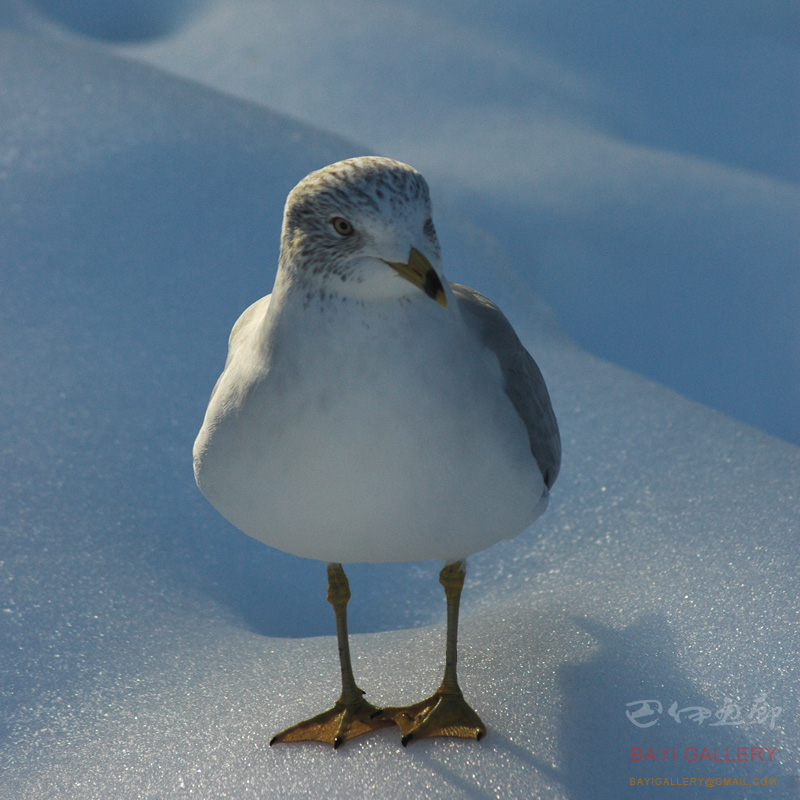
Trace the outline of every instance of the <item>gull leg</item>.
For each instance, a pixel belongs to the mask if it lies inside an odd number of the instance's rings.
[[[333,607],[335,613],[342,684],[341,696],[329,710],[289,727],[272,738],[269,744],[309,741],[316,741],[329,744],[336,748],[346,741],[367,732],[392,725],[392,720],[382,717],[380,711],[363,698],[364,692],[356,685],[352,669],[347,628],[346,607],[351,595],[348,581],[341,564],[332,563],[327,566],[328,588],[327,598]]]
[[[481,739],[487,731],[480,718],[464,699],[457,678],[457,634],[460,600],[465,574],[465,561],[447,563],[440,573],[439,579],[445,591],[447,607],[446,659],[443,680],[437,691],[427,699],[408,706],[383,709],[382,715],[396,723],[403,734],[402,743],[405,747],[410,740],[439,736]]]

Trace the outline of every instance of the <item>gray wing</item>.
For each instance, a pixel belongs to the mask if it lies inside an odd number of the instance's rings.
[[[451,287],[468,326],[478,331],[480,339],[497,356],[505,381],[505,390],[514,407],[527,428],[531,452],[539,467],[548,490],[555,481],[560,468],[561,454],[561,441],[557,423],[543,376],[534,360],[521,343],[513,328],[498,307],[485,297],[471,288],[451,282]]]

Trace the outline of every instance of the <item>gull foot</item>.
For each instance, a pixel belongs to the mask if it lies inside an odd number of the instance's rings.
[[[270,744],[314,741],[332,745],[336,749],[346,741],[368,732],[393,725],[393,720],[381,716],[381,711],[362,698],[349,702],[337,701],[332,708],[307,720],[302,721],[277,734],[271,739]]]
[[[397,724],[403,734],[402,743],[405,747],[411,740],[441,736],[481,739],[486,734],[486,728],[478,715],[465,700],[459,689],[444,691],[441,687],[429,698],[408,706],[387,708],[380,712],[382,718],[386,718]]]

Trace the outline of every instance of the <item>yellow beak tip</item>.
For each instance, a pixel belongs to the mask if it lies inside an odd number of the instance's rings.
[[[440,279],[430,261],[419,251],[411,246],[407,263],[386,261],[383,262],[391,267],[403,278],[419,288],[429,297],[439,303],[443,308],[447,308],[447,300],[444,288]]]

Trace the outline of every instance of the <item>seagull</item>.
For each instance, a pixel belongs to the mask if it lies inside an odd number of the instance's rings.
[[[309,174],[287,195],[274,291],[246,308],[231,331],[225,367],[214,388],[193,452],[196,483],[212,505],[239,530],[286,553],[327,562],[328,598],[335,615],[342,685],[341,695],[330,709],[279,732],[269,744],[309,741],[338,745],[366,732],[396,724],[403,742],[437,736],[482,739],[487,728],[463,696],[457,677],[457,629],[467,556],[523,532],[544,511],[560,465],[562,443],[543,375],[499,308],[476,290],[445,280],[427,183],[416,169],[392,159],[368,156],[341,161]],[[439,579],[445,591],[447,617],[444,677],[433,695],[413,705],[380,708],[367,701],[355,681],[350,654],[346,612],[351,590],[342,564],[443,560]]]

